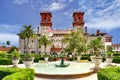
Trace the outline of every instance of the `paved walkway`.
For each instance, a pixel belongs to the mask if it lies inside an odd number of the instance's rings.
[[[35,80],[98,80],[97,77],[97,73],[95,73],[91,75],[90,76],[81,78],[71,79],[51,79],[41,78],[35,77]]]

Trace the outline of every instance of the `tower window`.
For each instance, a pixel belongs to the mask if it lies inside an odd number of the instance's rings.
[[[77,21],[79,22],[80,20],[80,16],[79,16]]]
[[[47,18],[48,17],[44,16],[44,22],[47,22]]]

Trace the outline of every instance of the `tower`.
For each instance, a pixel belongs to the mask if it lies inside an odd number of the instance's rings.
[[[53,36],[49,36],[49,30],[53,29],[52,28],[52,21],[51,20],[52,16],[51,12],[42,12],[40,13],[41,17],[40,25],[41,29],[41,35],[45,35],[47,38],[47,39],[51,40],[51,37]],[[50,46],[49,44],[46,48],[46,52],[50,52]],[[41,46],[41,52],[44,52],[44,46]]]
[[[41,30],[43,35],[44,33],[47,37],[48,35],[47,36],[48,30],[50,30],[52,27],[52,23],[51,19],[52,15],[51,12],[42,12],[40,13],[41,17],[40,25],[42,30]]]
[[[42,12],[40,13],[41,17],[41,20],[40,25],[43,26],[48,26],[52,27],[52,23],[51,18],[52,16],[50,12]]]
[[[84,19],[83,21],[84,12],[74,12],[73,15],[73,23],[72,23],[74,28],[79,28],[80,27],[83,31],[84,27]]]

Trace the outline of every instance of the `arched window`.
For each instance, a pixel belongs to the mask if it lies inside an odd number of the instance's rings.
[[[41,48],[41,45],[39,45],[39,48]]]
[[[31,51],[32,54],[35,54],[35,51]]]
[[[47,16],[44,16],[44,22],[47,22]]]
[[[32,40],[32,43],[34,43],[34,40]]]
[[[41,54],[41,51],[39,51],[39,54]]]
[[[79,22],[80,20],[80,16],[79,16],[77,21]]]

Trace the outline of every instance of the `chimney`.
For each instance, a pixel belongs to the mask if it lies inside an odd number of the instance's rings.
[[[100,31],[101,30],[97,30],[96,33],[96,35],[99,35]]]
[[[85,34],[87,34],[87,25],[85,28]]]
[[[40,28],[38,26],[37,28],[37,34],[41,33],[40,32]]]

